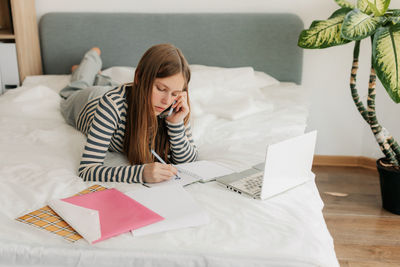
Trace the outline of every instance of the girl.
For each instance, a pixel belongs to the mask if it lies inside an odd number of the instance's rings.
[[[175,164],[195,161],[197,157],[197,149],[192,138],[191,129],[189,122],[190,112],[188,89],[190,74],[188,63],[179,49],[170,44],[160,44],[152,47],[145,52],[137,66],[133,82],[116,87],[114,83],[109,77],[99,74],[102,64],[100,56],[101,52],[96,46],[86,53],[79,66],[74,66],[70,84],[59,92],[63,99],[61,103],[61,111],[66,121],[85,134],[87,138],[79,168],[79,175],[85,181],[154,183],[168,180],[177,174],[177,169],[171,165],[156,162],[151,150],[155,151],[165,162]],[[104,166],[104,160],[107,150],[120,152],[126,155],[131,165],[114,167]],[[165,116],[172,106],[174,110],[170,116]]]

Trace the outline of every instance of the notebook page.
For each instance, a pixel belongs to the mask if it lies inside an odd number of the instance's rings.
[[[203,160],[198,161],[176,165],[174,166],[179,170],[179,174],[184,174],[191,177],[196,178],[202,181],[208,181],[221,176],[228,175],[234,172],[234,171],[215,162]]]
[[[184,173],[178,171],[178,175],[180,179],[171,178],[170,180],[157,183],[147,183],[145,184],[149,187],[159,187],[163,186],[176,185],[185,186],[191,184],[200,180],[200,177],[194,176],[187,173],[186,172]]]
[[[203,160],[189,163],[180,164],[174,165],[178,170],[178,175],[181,179],[175,179],[173,178],[167,181],[162,182],[158,183],[146,183],[147,186],[152,187],[156,187],[168,185],[178,185],[185,186],[198,181],[206,182],[218,177],[230,174],[234,172],[234,171],[215,162]]]

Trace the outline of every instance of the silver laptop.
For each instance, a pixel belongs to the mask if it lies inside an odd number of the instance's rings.
[[[261,199],[266,199],[288,190],[306,182],[314,178],[314,174],[311,171],[317,132],[314,131],[289,139],[268,146],[266,156],[265,162],[257,165],[252,168],[239,173],[235,173],[218,178],[216,181],[229,189],[240,194],[245,194],[251,197]]]

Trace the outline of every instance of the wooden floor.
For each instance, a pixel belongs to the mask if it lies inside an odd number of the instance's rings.
[[[400,215],[393,214],[381,208],[381,200],[378,173],[375,171],[362,168],[348,167],[314,167],[313,170],[315,172],[317,185],[321,196],[325,204],[323,212],[329,230],[334,240],[335,248],[336,253],[341,266],[345,267],[350,266],[379,266],[400,266]]]

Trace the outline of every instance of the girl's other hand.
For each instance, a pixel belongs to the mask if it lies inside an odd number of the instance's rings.
[[[188,115],[189,111],[189,107],[187,101],[187,93],[188,92],[184,91],[179,94],[179,96],[175,99],[176,103],[172,105],[172,108],[174,108],[174,110],[172,114],[166,118],[167,121],[171,123],[178,123],[183,122],[184,118]]]
[[[153,162],[155,163],[150,163],[145,165],[143,172],[142,179],[143,177],[143,182],[148,183],[156,183],[169,180],[177,174],[177,169],[171,165],[169,164],[164,164],[157,162]]]

